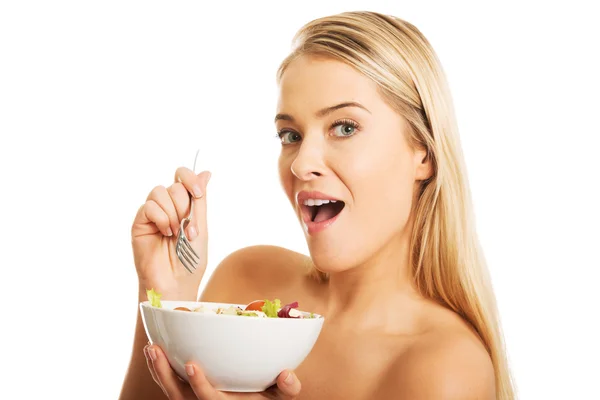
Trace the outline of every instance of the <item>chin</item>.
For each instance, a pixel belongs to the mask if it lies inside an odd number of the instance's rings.
[[[333,274],[351,270],[359,265],[364,257],[356,251],[362,247],[358,244],[353,246],[343,245],[345,246],[336,245],[330,242],[320,241],[311,241],[309,237],[308,242],[308,248],[313,263],[322,273]]]

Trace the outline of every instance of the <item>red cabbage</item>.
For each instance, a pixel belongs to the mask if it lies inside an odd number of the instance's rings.
[[[299,317],[294,317],[289,315],[290,310],[294,308],[298,308],[299,305],[297,301],[286,305],[279,310],[277,314],[279,318],[301,318]]]

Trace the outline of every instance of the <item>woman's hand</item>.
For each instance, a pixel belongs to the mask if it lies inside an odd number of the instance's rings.
[[[203,172],[197,175],[189,169],[183,167],[176,170],[174,183],[167,188],[160,186],[155,187],[149,194],[144,205],[138,211],[131,229],[134,259],[140,286],[140,300],[145,300],[145,289],[153,288],[162,294],[163,299],[182,300],[196,300],[199,286],[206,267],[207,256],[206,189],[210,176],[210,172]],[[191,193],[194,202],[193,213],[190,224],[186,227],[186,234],[194,249],[201,259],[196,270],[192,276],[181,264],[176,253],[175,246],[180,225],[180,221],[186,217],[190,208],[190,200],[189,193]]]
[[[289,371],[282,372],[277,379],[277,384],[265,392],[257,393],[231,393],[221,392],[213,388],[197,365],[191,363],[185,364],[189,379],[189,384],[180,379],[170,365],[165,355],[158,345],[148,345],[144,349],[148,367],[154,380],[162,389],[165,394],[169,399],[184,400],[192,399],[207,400],[226,400],[230,399],[249,400],[263,400],[267,399],[288,400],[294,399],[299,395],[301,388],[300,382],[293,372]]]

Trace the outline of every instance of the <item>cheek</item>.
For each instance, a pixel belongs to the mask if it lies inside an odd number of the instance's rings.
[[[351,181],[358,181],[362,182],[361,186],[368,186],[385,187],[384,193],[389,191],[390,187],[399,185],[404,187],[408,184],[411,185],[414,180],[414,173],[412,163],[412,157],[409,150],[405,148],[399,140],[393,140],[391,141],[378,141],[378,143],[369,143],[364,146],[358,146],[353,150],[352,154],[345,152],[339,160],[338,165],[342,165],[344,173]]]
[[[365,149],[360,153],[351,158],[352,162],[345,162],[345,176],[346,183],[352,194],[356,206],[362,215],[363,211],[369,215],[369,220],[390,221],[400,222],[406,220],[411,209],[414,189],[414,169],[410,152],[399,143],[395,143],[385,146],[380,146],[376,149]]]
[[[288,156],[287,156],[282,153],[279,158],[278,163],[278,167],[280,183],[284,191],[290,200],[292,199],[293,195],[293,175],[291,171],[291,162]]]

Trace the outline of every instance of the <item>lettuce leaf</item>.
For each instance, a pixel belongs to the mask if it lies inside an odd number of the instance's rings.
[[[162,295],[157,292],[156,292],[153,288],[149,290],[147,289],[146,291],[147,297],[149,301],[151,306],[159,308],[162,308],[162,305],[160,299]]]
[[[281,302],[279,299],[275,299],[274,302],[269,301],[271,300],[266,299],[264,304],[262,308],[263,313],[265,313],[267,317],[272,318],[278,318],[278,312],[281,307]]]

